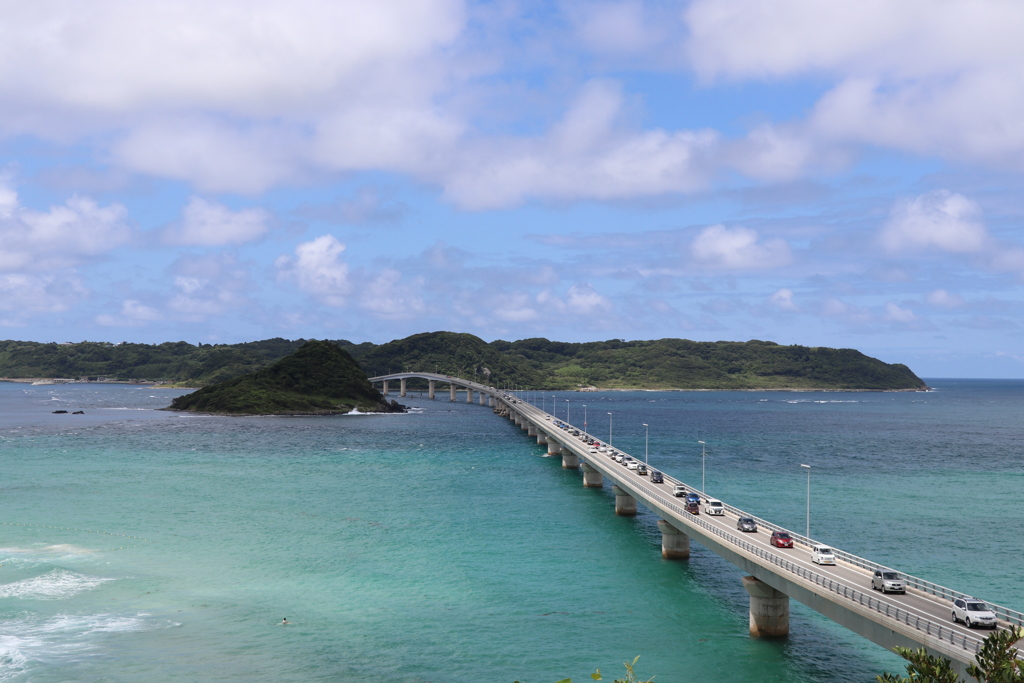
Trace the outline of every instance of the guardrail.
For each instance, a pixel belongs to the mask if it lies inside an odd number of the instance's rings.
[[[638,483],[628,482],[626,486],[642,491],[653,500],[686,519],[735,545],[828,589],[931,635],[955,645],[960,642],[963,649],[977,653],[982,643],[981,639],[957,632],[947,626],[924,619],[870,595],[804,568],[723,531],[699,518],[688,514],[679,506]],[[923,592],[950,600],[960,597],[972,597],[967,594],[900,572],[909,586]],[[771,530],[788,531],[796,542],[809,547],[819,543],[812,539],[750,514],[734,506],[723,503],[725,509],[737,516],[754,518],[758,525]],[[869,571],[881,570],[898,571],[833,547],[836,557],[847,563]],[[1020,626],[1024,626],[1024,613],[991,603],[987,603],[999,619]],[[665,480],[682,484],[703,498],[707,497],[703,492],[667,475]],[[532,404],[524,403],[540,415],[549,415]],[[582,456],[589,460],[593,460],[588,452]],[[590,436],[581,430],[580,438]],[[566,422],[561,421],[573,429],[579,429]]]

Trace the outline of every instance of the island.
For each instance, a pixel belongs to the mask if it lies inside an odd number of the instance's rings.
[[[306,342],[295,351],[265,368],[214,384],[174,399],[167,410],[233,415],[330,415],[353,412],[404,412],[404,407],[394,401],[388,402],[380,392],[372,386],[364,372],[348,353],[332,342],[315,340]]]
[[[781,344],[761,340],[708,342],[673,338],[650,340],[611,340],[568,343],[540,338],[486,341],[469,333],[440,331],[420,333],[382,344],[336,340],[326,342],[346,351],[368,377],[404,371],[438,372],[498,387],[517,386],[548,390],[595,390],[624,389],[677,390],[909,391],[928,389],[925,383],[904,364],[884,362],[855,349]],[[190,344],[184,341],[153,344],[95,342],[51,343],[0,341],[0,378],[25,382],[47,377],[51,381],[96,381],[153,382],[165,386],[190,387],[209,386],[264,369],[302,347],[307,340],[273,339],[232,344]],[[411,380],[410,389],[424,389],[425,383]]]

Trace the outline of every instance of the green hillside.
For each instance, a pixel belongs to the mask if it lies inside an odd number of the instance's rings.
[[[778,345],[769,341],[727,342],[697,342],[679,339],[569,343],[537,338],[510,342],[501,340],[488,343],[473,335],[445,331],[419,334],[380,345],[339,340],[332,343],[349,352],[369,376],[402,371],[435,371],[498,386],[514,385],[545,389],[575,389],[579,387],[667,389],[824,389],[909,390],[926,388],[923,382],[905,365],[888,364],[851,349]],[[0,342],[0,377],[106,377],[124,380],[162,380],[189,386],[205,386],[264,368],[301,347],[305,340],[276,339],[230,345],[192,345],[182,342],[154,345],[87,342],[67,345],[12,341]]]
[[[348,412],[356,408],[363,412],[400,412],[402,408],[393,402],[389,404],[370,383],[360,367],[347,352],[334,343],[326,341],[308,341],[293,353],[260,370],[209,386],[174,399],[169,409],[175,410],[226,414],[292,415],[301,414],[331,414]]]

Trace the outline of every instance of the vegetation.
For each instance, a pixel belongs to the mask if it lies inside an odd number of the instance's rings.
[[[516,386],[557,390],[593,386],[604,389],[817,389],[900,390],[923,389],[926,385],[905,365],[883,363],[852,349],[777,345],[768,341],[728,342],[697,342],[679,339],[567,343],[538,338],[510,342],[501,340],[488,343],[470,334],[433,331],[378,345],[341,340],[333,342],[351,354],[369,376],[405,371],[428,371],[457,376],[496,386]],[[9,341],[0,343],[0,375],[11,378],[104,376],[125,380],[160,380],[190,386],[205,386],[263,368],[298,349],[305,340],[289,341],[281,338],[242,344],[193,346],[184,342],[155,345],[84,342],[64,345]]]
[[[1013,625],[1010,629],[995,631],[985,638],[982,648],[976,657],[977,663],[969,666],[967,671],[970,676],[980,683],[1024,683],[1024,660],[1017,659],[1018,651],[1014,645],[1024,636],[1024,629]],[[924,648],[914,649],[903,647],[895,647],[894,651],[909,661],[906,667],[908,676],[903,677],[888,673],[875,677],[879,683],[957,683],[962,680],[952,669],[952,665],[950,660],[929,654]]]
[[[228,414],[292,415],[299,414],[332,414],[348,412],[355,408],[365,412],[397,412],[403,409],[396,403],[387,403],[384,398],[371,384],[361,369],[348,353],[332,342],[322,341],[308,341],[296,351],[266,368],[210,386],[174,399],[169,409],[174,410]]]

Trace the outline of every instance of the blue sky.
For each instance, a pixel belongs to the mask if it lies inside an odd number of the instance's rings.
[[[1022,330],[1024,119],[1024,6],[1000,0],[822,3],[800,0],[545,2],[234,0],[161,3],[44,1],[4,4],[0,44],[0,337],[40,341],[237,342],[277,336],[383,342],[422,331],[461,330],[484,338],[766,340],[815,346],[852,347],[931,377],[1024,377]]]

